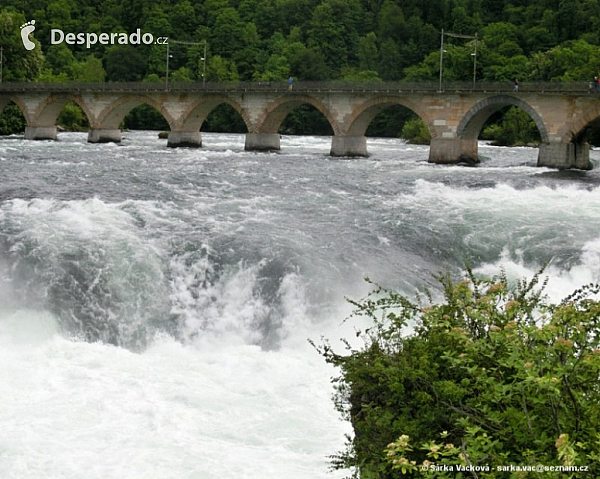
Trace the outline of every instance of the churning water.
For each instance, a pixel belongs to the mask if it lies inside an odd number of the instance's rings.
[[[342,478],[344,472],[328,472],[328,456],[341,450],[350,426],[340,420],[331,403],[330,369],[307,343],[307,339],[353,337],[353,325],[341,323],[351,310],[344,297],[359,298],[369,291],[363,277],[410,294],[441,270],[459,271],[465,262],[490,275],[504,268],[511,277],[529,276],[548,261],[549,292],[556,300],[600,276],[600,172],[560,172],[535,167],[536,149],[479,147],[488,159],[476,168],[427,164],[427,147],[408,146],[398,140],[370,139],[368,159],[333,159],[327,156],[330,138],[284,137],[280,153],[243,152],[244,135],[204,134],[205,149],[169,149],[152,132],[127,133],[122,145],[88,145],[84,134],[61,134],[58,142],[26,142],[16,137],[0,139],[0,477],[8,479],[117,479]]]

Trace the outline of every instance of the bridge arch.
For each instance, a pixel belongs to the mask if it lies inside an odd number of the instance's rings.
[[[53,94],[50,95],[38,105],[35,115],[35,126],[40,127],[50,127],[55,126],[58,117],[67,104],[72,102],[79,106],[86,116],[90,125],[94,121],[94,117],[88,106],[82,98],[76,95],[62,94]]]
[[[195,102],[181,115],[181,124],[180,129],[184,131],[199,131],[203,123],[213,110],[222,104],[226,104],[232,107],[240,115],[246,126],[248,132],[253,132],[253,126],[248,112],[235,101],[228,97],[224,96],[205,98]]]
[[[280,126],[289,113],[296,108],[304,104],[308,104],[314,107],[325,116],[331,127],[335,135],[341,134],[341,129],[339,124],[332,112],[322,103],[314,97],[307,95],[300,95],[294,94],[292,95],[286,95],[274,101],[268,105],[254,126],[254,131],[248,130],[252,133],[273,134],[277,134]]]
[[[0,98],[0,115],[9,104],[14,103],[18,107],[26,121],[29,126],[30,123],[30,113],[21,97],[17,96],[4,96]]]
[[[395,98],[382,96],[373,98],[365,102],[355,109],[346,124],[347,125],[345,134],[348,136],[355,136],[360,137],[364,136],[370,124],[377,115],[386,109],[391,106],[399,105],[409,109],[419,117],[425,123],[432,138],[436,138],[437,134],[433,121],[429,117],[425,110],[416,103],[405,98]]]
[[[146,104],[157,110],[165,119],[172,130],[177,123],[165,108],[163,104],[151,96],[147,95],[124,95],[115,100],[105,107],[95,120],[97,123],[91,124],[92,128],[101,128],[107,130],[118,130],[120,125],[127,113],[139,106]]]
[[[557,133],[558,138],[563,142],[566,143],[574,141],[578,143],[587,141],[592,130],[596,130],[600,129],[600,104],[599,103],[588,105],[588,109],[584,111],[582,115],[575,117],[571,123],[567,123],[560,128]]]
[[[485,123],[491,115],[506,106],[515,106],[525,111],[531,117],[539,131],[542,143],[547,143],[549,140],[549,135],[542,119],[536,110],[527,103],[519,98],[509,95],[496,95],[481,100],[474,105],[463,117],[459,123],[456,133],[457,138],[467,140],[476,141]]]

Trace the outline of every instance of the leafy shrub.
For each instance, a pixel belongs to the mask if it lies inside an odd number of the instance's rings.
[[[401,134],[401,138],[406,139],[409,143],[414,144],[430,144],[431,137],[426,125],[420,118],[416,118],[408,121],[403,126]]]
[[[5,107],[3,111],[0,111],[0,135],[6,135],[24,132],[25,128],[27,124],[22,112],[16,104],[10,103]]]
[[[57,118],[57,124],[69,131],[86,131],[89,127],[89,122],[82,109],[76,103],[67,103]]]
[[[345,341],[346,353],[338,354],[326,339],[317,348],[327,361],[340,369],[341,375],[334,379],[336,408],[352,423],[354,435],[348,442],[346,451],[332,457],[334,468],[354,468],[354,477],[386,479],[397,478],[401,473],[411,477],[503,477],[494,467],[506,465],[586,465],[592,468],[600,466],[600,387],[598,382],[600,371],[600,303],[591,298],[600,291],[599,285],[587,285],[555,305],[543,295],[544,283],[539,285],[539,273],[530,281],[520,281],[512,288],[503,273],[491,279],[476,279],[470,271],[466,279],[455,284],[447,275],[439,275],[445,300],[436,304],[427,291],[412,301],[397,293],[378,287],[363,300],[352,302],[356,308],[354,314],[372,319],[372,327],[358,333],[365,342],[358,350]],[[476,472],[423,472],[424,466],[451,464],[481,468]],[[543,473],[528,472],[526,477],[542,477]]]
[[[481,134],[481,138],[485,140],[492,140],[492,144],[498,146],[514,146],[539,145],[541,140],[539,131],[536,125],[527,113],[521,109],[513,106],[509,107],[498,123],[494,123],[486,126]]]

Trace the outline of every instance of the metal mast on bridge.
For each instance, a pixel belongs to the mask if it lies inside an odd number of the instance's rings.
[[[175,44],[194,45],[200,46],[203,45],[203,55],[201,59],[203,62],[202,80],[203,88],[205,88],[206,82],[206,70],[207,48],[207,43],[206,39],[201,42],[194,42],[173,40],[169,39],[167,43],[167,48],[166,71],[166,80],[165,89],[168,90],[169,63],[170,53],[170,48],[169,46],[171,42]]]
[[[473,83],[472,88],[474,91],[476,80],[477,52],[477,33],[473,35],[458,34],[449,32],[444,32],[444,28],[441,31],[440,62],[439,92],[443,92],[443,55],[445,51],[444,48],[444,35],[456,38],[470,39],[474,39],[474,53],[470,54],[473,56]]]

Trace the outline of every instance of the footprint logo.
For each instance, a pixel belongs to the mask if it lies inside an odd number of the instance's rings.
[[[36,46],[34,42],[30,41],[28,37],[35,29],[35,20],[31,20],[31,21],[26,23],[21,26],[21,36],[23,43],[24,47],[28,50],[33,50]]]

